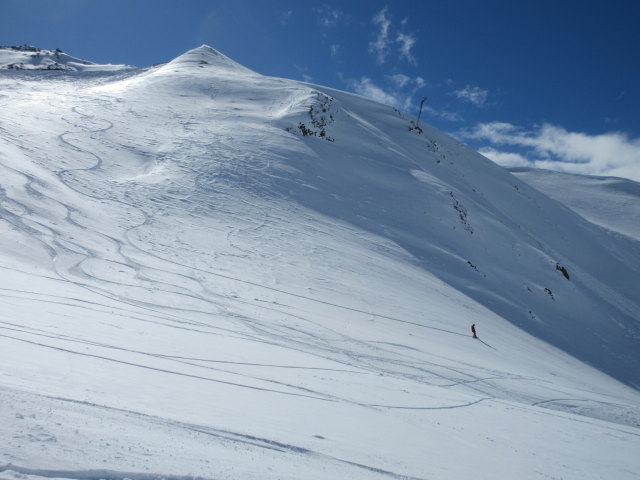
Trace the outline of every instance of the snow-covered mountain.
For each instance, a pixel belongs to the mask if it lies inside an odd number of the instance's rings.
[[[102,65],[72,57],[59,49],[51,50],[41,49],[33,46],[25,45],[20,46],[0,46],[0,69],[31,70],[51,70],[80,71],[84,72],[99,71],[119,71],[132,69],[133,67],[125,65]]]
[[[580,182],[537,181],[537,173],[507,171],[448,136],[392,108],[352,94],[255,73],[205,45],[156,68],[48,72],[14,69],[0,71],[0,302],[0,439],[0,478],[209,478],[214,479],[459,478],[635,478],[640,468],[640,243],[635,225],[638,184],[626,182],[632,212],[602,213],[592,191],[608,199],[601,186],[572,188]],[[470,325],[475,324],[480,340],[470,338]],[[575,193],[554,194],[560,186]]]

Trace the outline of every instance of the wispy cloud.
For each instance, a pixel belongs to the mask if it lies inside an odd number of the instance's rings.
[[[423,96],[418,94],[425,86],[427,82],[420,76],[413,77],[401,73],[384,76],[384,85],[377,83],[369,77],[364,76],[357,80],[341,78],[347,88],[361,95],[402,110],[417,112],[419,104],[419,100]],[[441,110],[437,110],[426,103],[422,110],[429,115],[451,122],[460,122],[464,120],[458,113]]]
[[[497,149],[493,146],[484,147],[481,152],[498,163],[507,166],[529,166],[573,173],[624,177],[640,182],[640,139],[631,139],[626,134],[618,132],[593,135],[577,132],[571,132],[561,127],[547,124],[528,130],[508,123],[493,122],[479,124],[472,130],[460,133],[464,137],[487,141],[502,148]],[[504,146],[521,151],[505,151]]]
[[[408,86],[414,88],[414,94],[416,90],[425,86],[426,82],[423,78],[419,76],[413,77],[413,78],[401,73],[396,73],[398,74],[386,75],[386,79],[387,79],[389,83],[399,88],[403,88]]]
[[[340,45],[338,44],[331,44],[330,47],[331,56],[333,57],[337,56],[340,49]]]
[[[396,74],[390,75],[388,77],[390,81],[394,84],[399,88],[403,88],[404,87],[410,83],[412,79],[408,76],[400,73]],[[422,81],[421,77],[417,77],[421,80]]]
[[[388,56],[390,49],[389,30],[391,23],[391,21],[388,15],[388,7],[385,6],[382,10],[375,15],[372,22],[377,26],[378,32],[375,41],[369,43],[369,52],[375,55],[378,64],[383,64]]]
[[[492,147],[482,147],[477,151],[483,155],[501,165],[511,167],[533,167],[532,162],[524,156],[518,153],[500,151]]]
[[[394,35],[392,35],[392,19],[387,6],[386,6],[373,17],[373,23],[376,28],[376,33],[375,40],[369,43],[369,52],[375,56],[377,65],[383,65],[389,56],[397,47],[398,56],[398,60],[404,60],[413,65],[417,65],[416,59],[412,53],[412,49],[416,43],[416,39],[414,34],[399,31]],[[400,23],[400,28],[403,30],[409,20],[404,18]]]
[[[400,109],[409,110],[416,106],[414,99],[417,93],[426,83],[424,79],[418,76],[413,78],[403,74],[385,76],[385,85],[376,84],[371,78],[365,76],[357,80],[348,80],[346,82],[350,89],[361,95]]]
[[[489,92],[480,88],[481,87],[467,85],[465,88],[458,90],[454,91],[453,93],[456,97],[460,99],[471,103],[477,106],[481,106],[484,105],[488,97]]]
[[[424,109],[429,115],[451,122],[463,122],[464,118],[456,112],[452,112],[444,110],[437,110],[428,105],[424,105]]]
[[[356,93],[388,105],[400,108],[402,108],[408,99],[399,92],[386,90],[373,82],[371,78],[363,77],[359,80],[352,83],[353,87]]]
[[[412,55],[411,50],[416,42],[415,37],[410,34],[398,33],[396,41],[400,44],[399,50],[400,52],[400,58],[407,60],[410,64],[415,65],[417,64],[416,58]]]

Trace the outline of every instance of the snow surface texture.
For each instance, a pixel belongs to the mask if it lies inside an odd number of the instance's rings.
[[[423,124],[419,129],[401,112],[355,95],[254,73],[205,45],[157,68],[88,72],[0,71],[0,270],[0,479],[134,479],[171,478],[250,479],[461,479],[636,478],[640,470],[639,317],[640,244],[622,215],[615,230],[561,204],[458,142]],[[469,336],[474,322],[480,339]]]

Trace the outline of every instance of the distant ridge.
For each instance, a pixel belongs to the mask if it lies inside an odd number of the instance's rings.
[[[129,70],[135,67],[124,65],[102,65],[73,57],[65,53],[59,48],[53,50],[43,49],[34,46],[26,45],[19,46],[0,46],[0,69],[19,70],[38,70],[61,71],[102,71]]]

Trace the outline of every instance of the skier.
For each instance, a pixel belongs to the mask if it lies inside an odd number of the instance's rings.
[[[475,326],[475,324],[472,324],[471,329],[473,338],[477,338]]]

